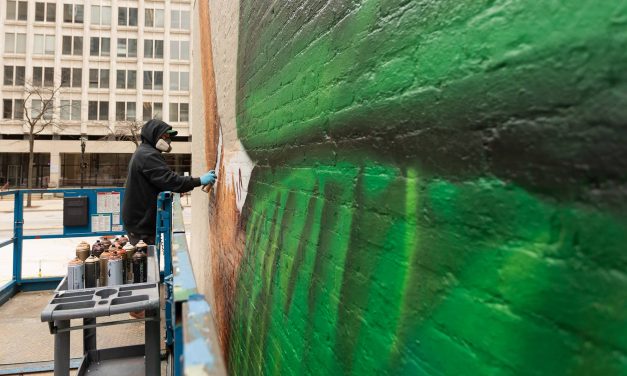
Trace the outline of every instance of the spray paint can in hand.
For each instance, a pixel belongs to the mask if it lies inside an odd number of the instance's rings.
[[[122,285],[124,282],[123,278],[124,274],[123,261],[122,257],[116,253],[115,253],[110,256],[107,264],[108,270],[107,276],[108,274],[107,286],[113,286]]]
[[[68,263],[67,286],[68,290],[84,289],[84,262],[77,257],[72,260]]]
[[[133,270],[133,283],[140,283],[147,282],[147,257],[145,253],[139,250],[139,246],[138,249],[133,256],[132,260]]]
[[[133,283],[133,265],[132,263],[133,257],[136,252],[136,247],[131,244],[127,242],[125,246],[122,248],[126,251],[127,261],[127,266],[128,266],[126,279],[127,283]]]
[[[85,288],[99,287],[100,286],[99,282],[100,278],[99,258],[92,255],[86,259],[85,264]]]
[[[100,286],[107,286],[108,274],[108,259],[110,258],[111,254],[109,251],[105,251],[100,255],[99,259],[100,279]]]

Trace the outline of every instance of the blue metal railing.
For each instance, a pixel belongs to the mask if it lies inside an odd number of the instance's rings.
[[[104,231],[92,232],[90,224],[86,226],[69,229],[64,227],[62,234],[32,235],[24,235],[24,198],[29,194],[61,194],[65,197],[88,197],[88,213],[91,219],[91,214],[97,214],[97,195],[103,193],[118,193],[121,201],[125,189],[117,188],[95,188],[90,189],[47,189],[13,190],[0,192],[0,197],[13,196],[13,238],[0,243],[0,252],[4,252],[5,247],[13,244],[13,264],[11,280],[0,288],[0,305],[20,291],[27,291],[53,289],[61,281],[61,277],[32,278],[23,278],[22,273],[23,244],[24,240],[84,237],[113,235],[122,233],[122,231]]]
[[[217,338],[217,333],[210,307],[203,295],[199,294],[194,276],[186,239],[180,200],[180,195],[167,192],[163,192],[159,195],[157,217],[157,236],[158,248],[162,249],[164,256],[164,277],[166,289],[166,341],[173,355],[172,360],[173,372],[175,376],[188,374],[201,375],[226,375],[225,368]]]
[[[193,272],[186,239],[180,200],[180,195],[162,191],[158,199],[156,243],[159,260],[163,254],[163,274],[161,278],[166,290],[166,343],[171,355],[171,364],[174,375],[227,375],[217,339],[217,332],[210,307],[203,295],[199,294]],[[9,245],[13,244],[13,268],[11,281],[0,288],[0,305],[20,291],[55,289],[62,277],[36,278],[22,278],[22,253],[24,240],[48,238],[83,237],[121,234],[122,231],[100,232],[90,232],[91,228],[83,228],[78,231],[69,231],[64,228],[63,234],[47,235],[24,235],[24,196],[29,193],[53,193],[64,194],[64,197],[89,196],[89,215],[96,213],[96,194],[104,192],[119,192],[122,199],[124,189],[114,188],[102,189],[60,189],[38,190],[16,190],[0,192],[0,196],[14,196],[14,215],[13,238],[0,243],[0,252]]]

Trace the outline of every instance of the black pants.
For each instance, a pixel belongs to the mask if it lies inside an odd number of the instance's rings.
[[[132,245],[136,245],[139,241],[139,240],[143,240],[146,244],[151,245],[155,245],[155,234],[138,234],[131,232],[129,232],[129,241]]]

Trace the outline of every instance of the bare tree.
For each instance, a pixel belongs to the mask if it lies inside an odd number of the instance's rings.
[[[142,122],[136,119],[127,120],[121,121],[116,122],[115,128],[112,130],[107,127],[109,134],[105,137],[110,140],[119,141],[130,141],[134,143],[137,148],[141,140],[141,130],[143,126]]]
[[[31,83],[26,83],[25,88],[26,98],[24,99],[25,107],[24,111],[25,125],[27,127],[29,146],[29,158],[27,174],[27,189],[32,189],[33,183],[34,153],[34,145],[36,137],[45,130],[55,126],[60,128],[61,126],[55,114],[62,108],[55,103],[61,92],[61,86],[43,87],[36,86]],[[27,194],[27,207],[31,207],[31,195]]]
[[[136,118],[127,118],[126,120],[116,121],[115,129],[111,130],[108,126],[106,128],[108,133],[104,138],[108,140],[119,141],[130,141],[134,143],[136,148],[138,147],[141,142],[141,132],[144,122]],[[157,119],[161,119],[162,114],[161,109],[153,108],[152,104],[148,103],[144,103],[143,114],[149,114],[148,116]]]

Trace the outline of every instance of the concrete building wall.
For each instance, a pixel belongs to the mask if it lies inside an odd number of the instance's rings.
[[[160,116],[179,131],[179,136],[188,137],[192,134],[191,121],[176,121],[170,111],[170,103],[190,104],[189,113],[195,112],[189,96],[195,84],[190,74],[189,89],[175,90],[171,88],[171,73],[179,72],[188,73],[191,68],[191,50],[187,48],[190,58],[173,58],[173,41],[179,47],[191,41],[191,28],[177,27],[176,11],[191,13],[191,0],[168,1],[108,0],[66,0],[62,2],[50,1],[21,0],[27,7],[27,20],[9,19],[11,1],[0,1],[0,77],[0,108],[4,99],[28,99],[24,85],[4,84],[5,66],[16,66],[25,67],[25,83],[33,83],[33,67],[43,67],[54,68],[54,88],[61,85],[63,67],[81,69],[81,84],[77,87],[62,87],[55,98],[55,126],[48,127],[40,134],[46,138],[35,141],[36,149],[56,150],[63,152],[80,152],[77,141],[72,143],[66,140],[84,135],[93,136],[88,146],[88,152],[117,153],[134,151],[134,146],[105,140],[105,136],[128,131],[128,125],[116,119],[116,102],[136,102],[136,119],[140,124],[144,122],[144,102],[161,103],[163,108]],[[12,141],[28,132],[23,119],[5,119],[0,111],[0,153],[11,153],[24,152],[22,143]],[[80,119],[62,120],[60,114],[61,100],[80,100]],[[136,88],[116,88],[116,74],[118,70],[136,70]],[[100,101],[109,103],[107,120],[89,120],[89,101]],[[144,71],[158,71],[163,73],[163,88],[151,90],[144,87]],[[110,38],[110,50],[108,56],[93,56],[90,49],[92,38]],[[96,88],[90,87],[90,69],[109,70],[109,85]],[[55,21],[36,21],[36,7],[38,3],[55,5]],[[122,39],[133,39],[137,41],[136,56],[126,57],[118,56],[118,42]],[[127,26],[118,23],[118,10],[128,8],[137,9],[137,25]],[[63,37],[82,38],[82,53],[72,54],[63,54]],[[25,47],[23,51],[13,51],[11,46],[6,46],[6,35],[11,33],[25,34]],[[163,57],[146,57],[145,53],[145,40],[163,41]],[[35,40],[37,35],[51,36],[54,47],[53,53],[37,53]],[[66,22],[64,18],[65,6],[82,6],[82,22]],[[92,7],[110,9],[110,22],[102,25],[93,18]],[[163,25],[146,25],[146,10],[155,10],[163,12]],[[51,172],[50,180],[53,185],[58,185],[60,175]],[[174,146],[174,150],[190,149],[191,143],[182,141],[186,145]],[[31,112],[31,101],[27,100],[26,109]],[[101,135],[104,140],[93,140]],[[52,156],[51,162],[59,157]]]
[[[216,318],[231,373],[238,375],[263,374],[406,374],[467,375],[554,374],[619,375],[627,373],[627,317],[626,312],[627,174],[627,2],[421,1],[339,1],[261,2],[197,1],[199,25],[211,25],[198,33],[213,47],[200,58],[204,66],[202,95],[208,112],[218,113],[204,118],[206,162],[219,161],[220,179],[206,206],[193,213],[205,219],[209,250],[195,248],[198,274],[211,275],[204,288],[214,289]]]

